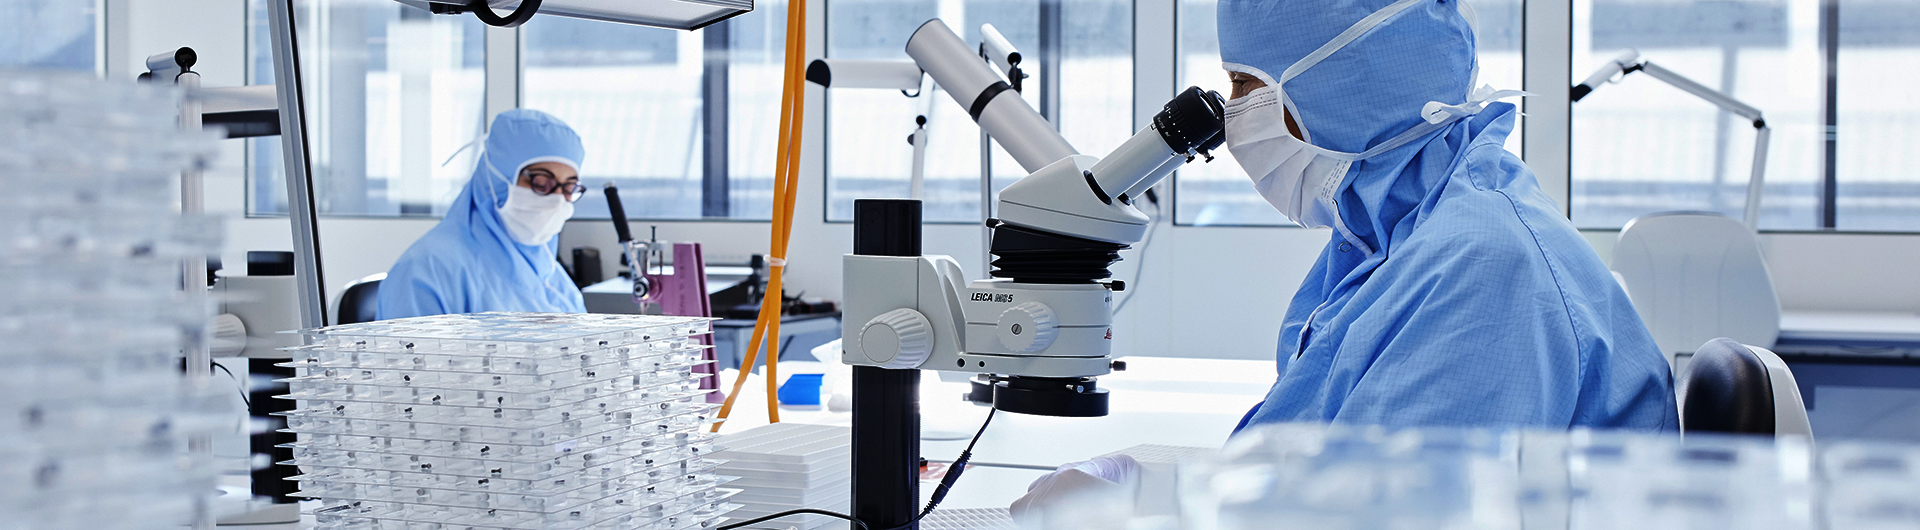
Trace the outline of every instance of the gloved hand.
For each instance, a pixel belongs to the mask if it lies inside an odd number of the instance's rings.
[[[1032,482],[1027,493],[1009,506],[1010,515],[1023,528],[1119,528],[1131,514],[1133,499],[1141,469],[1140,464],[1129,455],[1109,455],[1085,461],[1066,464]]]

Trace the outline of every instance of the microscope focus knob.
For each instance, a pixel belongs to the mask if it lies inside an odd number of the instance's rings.
[[[1058,322],[1052,310],[1047,306],[1038,302],[1026,302],[1014,306],[1003,312],[999,318],[997,333],[1001,342],[1013,352],[1028,353],[1037,352],[1049,348],[1058,336]]]
[[[867,358],[885,368],[906,369],[919,367],[931,353],[933,342],[931,323],[920,313],[909,308],[900,308],[880,315],[869,321],[862,329],[859,339],[860,348]]]

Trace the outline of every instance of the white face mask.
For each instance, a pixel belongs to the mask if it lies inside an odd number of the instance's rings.
[[[517,242],[528,245],[540,245],[548,242],[559,233],[574,210],[573,204],[565,200],[560,193],[541,195],[528,188],[510,184],[506,202],[499,209],[501,217],[512,238]]]
[[[1336,222],[1335,195],[1352,161],[1336,159],[1288,133],[1276,86],[1267,86],[1225,104],[1226,145],[1236,160],[1247,173],[1261,196],[1290,220],[1308,228],[1332,226]]]

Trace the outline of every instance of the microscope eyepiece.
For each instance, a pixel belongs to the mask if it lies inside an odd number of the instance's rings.
[[[1224,104],[1219,94],[1193,86],[1185,90],[1164,105],[1163,110],[1153,118],[1152,126],[1171,149],[1177,153],[1189,154],[1197,152],[1204,154],[1224,143]]]

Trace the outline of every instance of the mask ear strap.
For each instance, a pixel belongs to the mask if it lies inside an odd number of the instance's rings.
[[[1457,118],[1476,114],[1484,110],[1486,104],[1499,99],[1532,96],[1533,94],[1519,90],[1497,90],[1489,85],[1482,85],[1471,93],[1465,102],[1455,105],[1450,105],[1435,101],[1428,102],[1422,109],[1422,118],[1430,124],[1437,124]]]
[[[490,152],[483,147],[488,135],[484,133],[478,137],[455,151],[442,165],[448,164],[462,152],[478,145],[475,169],[485,168],[487,172],[503,181],[510,187],[516,185],[515,178],[503,174],[489,162]],[[501,200],[489,185],[487,190],[492,197],[489,198],[500,204]]]
[[[1275,90],[1281,98],[1281,103],[1286,110],[1293,118],[1294,124],[1298,129],[1301,136],[1300,140],[1312,146],[1312,138],[1311,133],[1305,124],[1300,112],[1291,99],[1284,90]]]
[[[483,146],[484,142],[488,136],[484,131],[473,140],[463,145],[450,155],[442,164],[443,167],[450,163],[459,155],[468,149],[478,146]],[[482,147],[481,151],[484,151],[484,147]]]

